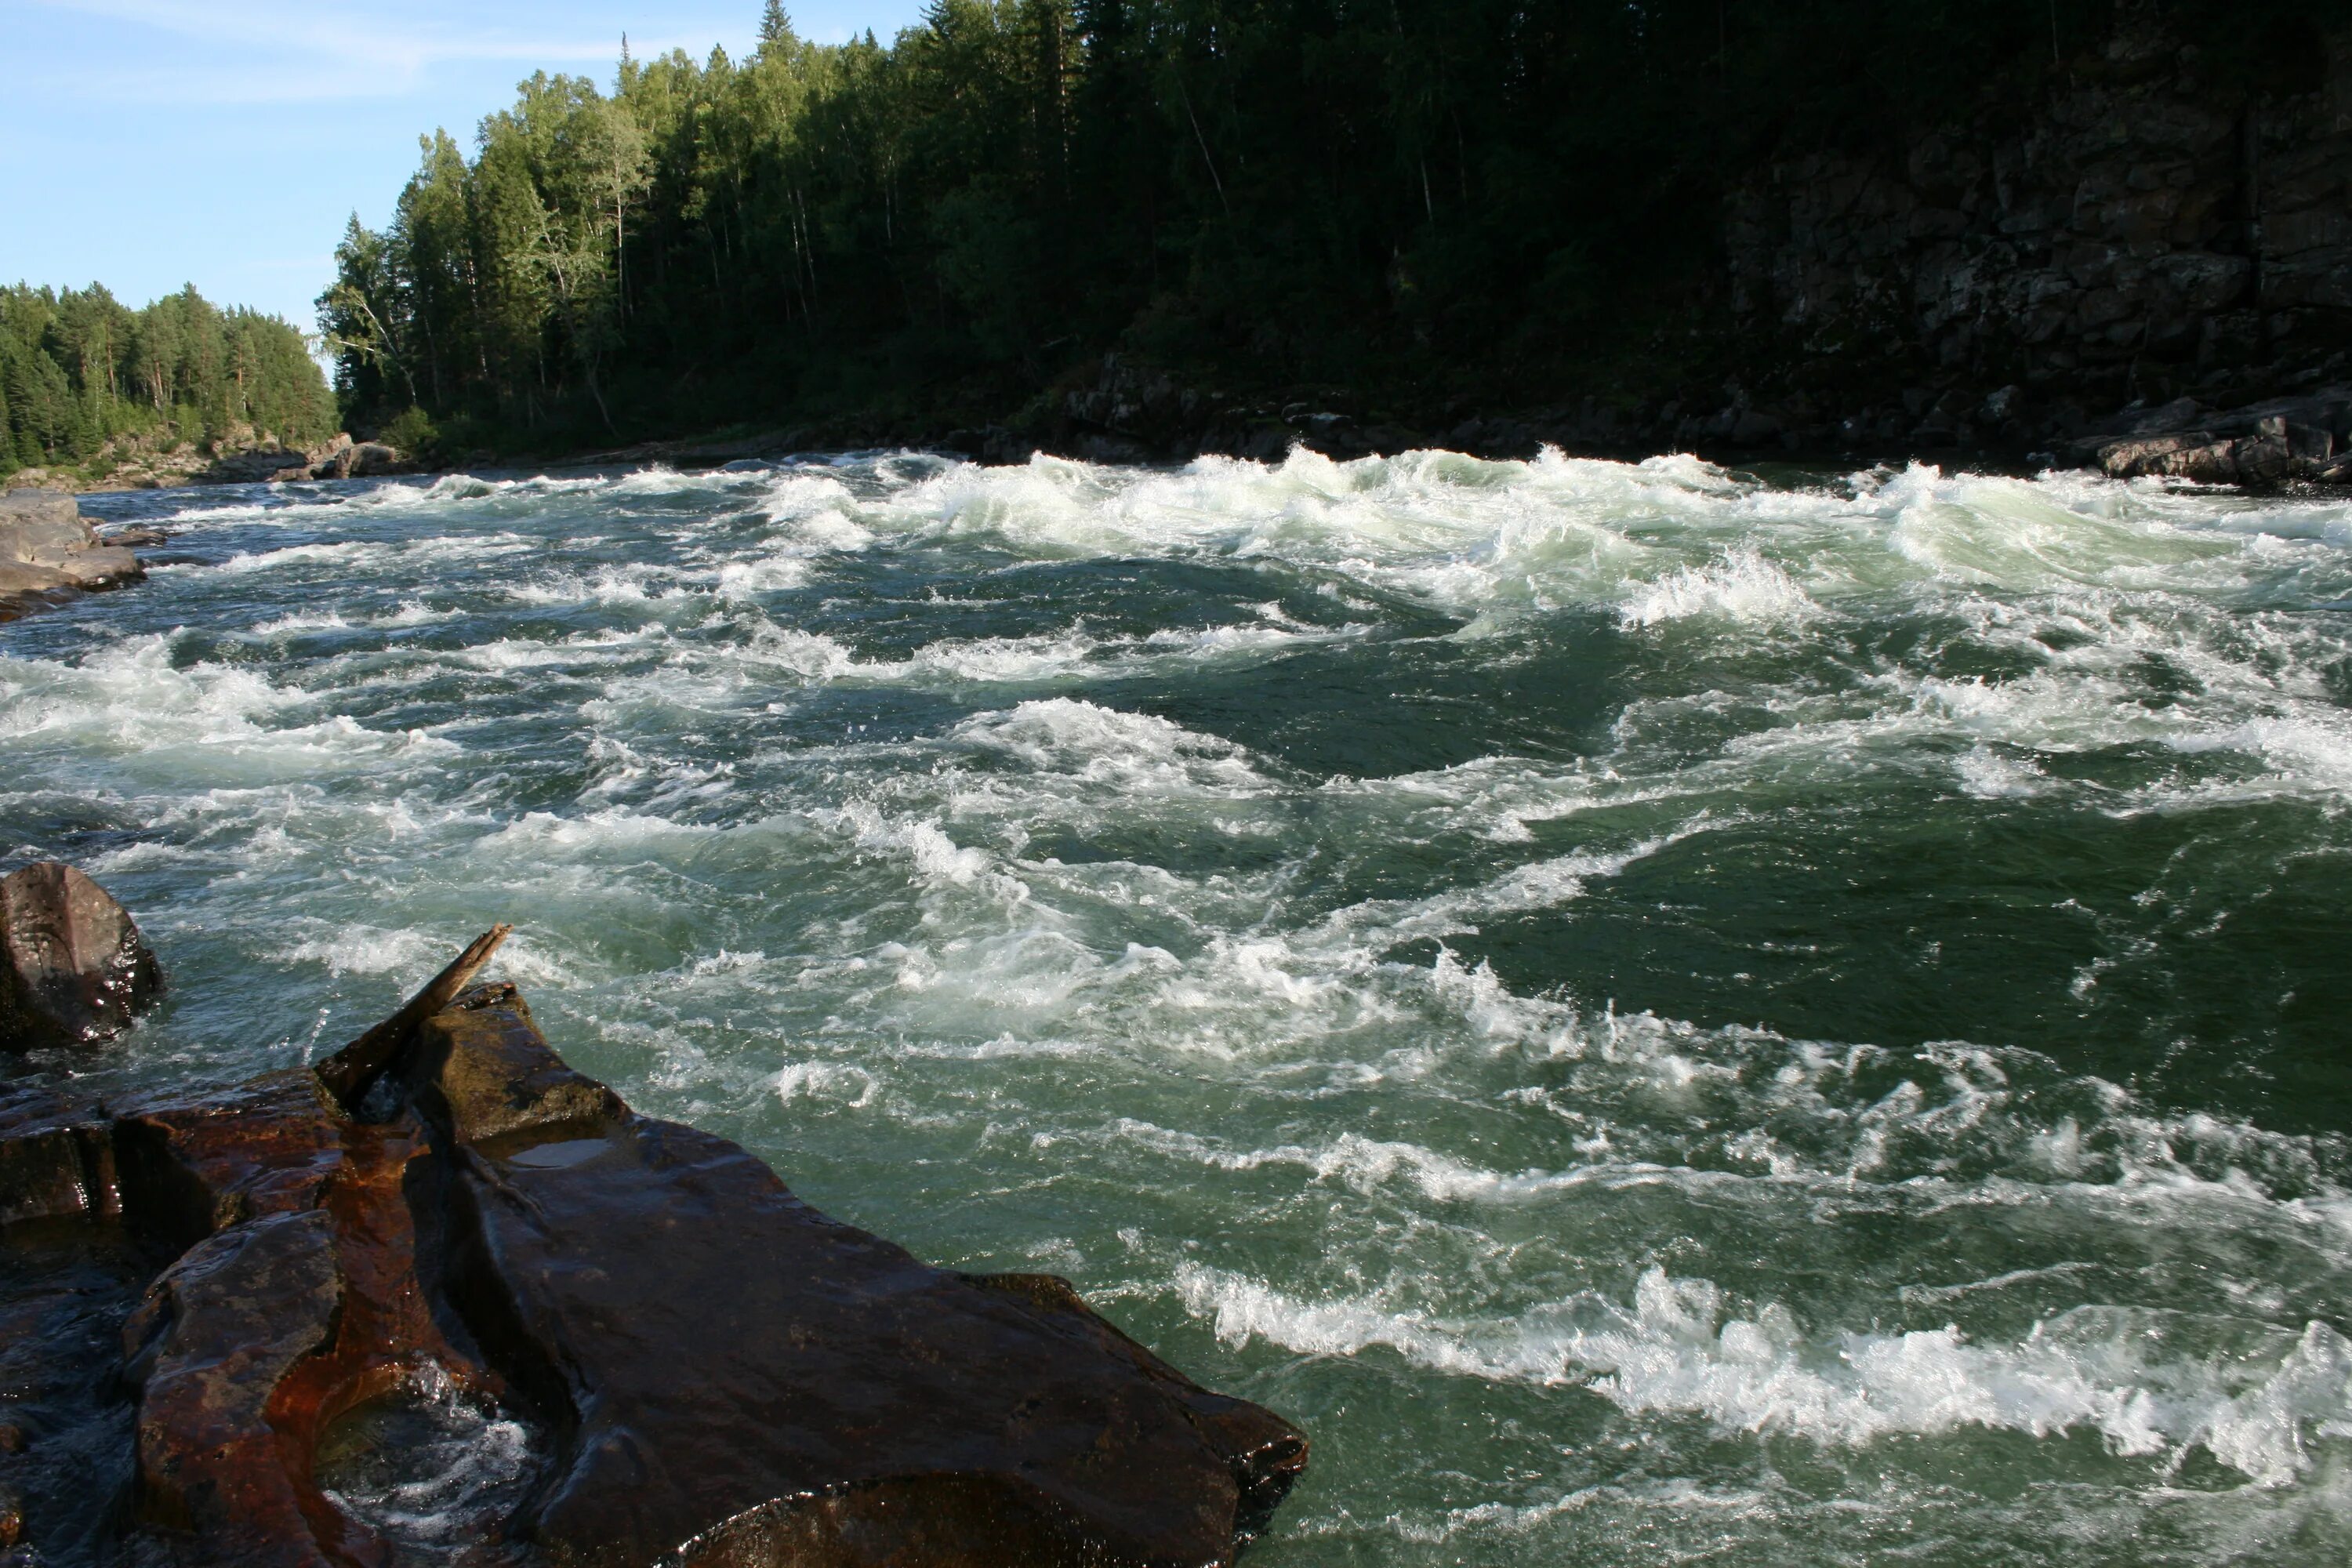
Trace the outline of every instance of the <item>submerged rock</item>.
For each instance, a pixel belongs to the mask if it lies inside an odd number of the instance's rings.
[[[26,867],[0,880],[0,1047],[16,1050],[96,1042],[119,1034],[163,989],[161,967],[128,912],[86,875],[62,863],[47,862]]]
[[[159,1268],[135,1306],[121,1292],[121,1359],[99,1373],[132,1391],[133,1409],[89,1474],[121,1476],[119,1510],[50,1494],[0,1454],[0,1483],[26,1486],[27,1534],[50,1559],[353,1565],[425,1560],[522,1565],[1201,1565],[1230,1563],[1305,1467],[1307,1440],[1269,1411],[1202,1389],[1092,1312],[1066,1281],[1040,1275],[959,1275],[812,1209],[737,1144],[637,1112],[554,1053],[510,985],[479,987],[442,1006],[468,969],[318,1069],[269,1075],[231,1091],[100,1110],[37,1095],[0,1102],[0,1215],[137,1239]],[[91,1417],[77,1439],[104,1451],[110,1432]]]

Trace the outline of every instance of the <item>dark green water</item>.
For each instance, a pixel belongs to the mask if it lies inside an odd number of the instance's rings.
[[[1281,1408],[1314,1436],[1316,1460],[1258,1564],[2340,1563],[2352,1554],[2352,506],[2096,483],[1906,474],[1770,488],[1690,462],[1493,464],[1423,453],[1384,463],[983,469],[912,456],[705,475],[382,483],[101,499],[93,509],[177,519],[183,557],[139,589],[0,629],[0,853],[73,858],[135,909],[178,983],[167,1008],[98,1058],[31,1066],[106,1085],[236,1077],[340,1044],[494,919],[518,922],[506,961],[562,1049],[640,1106],[742,1139],[814,1202],[955,1267],[1052,1270],[1202,1381]]]

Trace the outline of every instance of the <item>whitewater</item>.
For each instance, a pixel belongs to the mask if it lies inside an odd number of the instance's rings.
[[[1440,451],[1338,463],[1306,453],[1153,469],[865,452],[686,472],[500,474],[85,497],[86,510],[174,532],[146,584],[0,628],[0,865],[51,856],[80,865],[133,909],[172,973],[168,1004],[115,1046],[5,1069],[90,1091],[226,1080],[314,1059],[360,1031],[493,920],[517,925],[501,960],[562,1052],[640,1108],[744,1142],[808,1200],[948,1267],[1050,1271],[1203,1384],[1276,1407],[1312,1435],[1316,1458],[1254,1563],[2341,1563],[2352,1536],[2352,502],[2063,474],[1733,472],[1696,460],[1488,462]]]

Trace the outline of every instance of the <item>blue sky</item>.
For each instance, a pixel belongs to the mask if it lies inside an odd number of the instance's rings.
[[[570,4],[408,0],[398,5],[323,6],[289,0],[0,0],[0,282],[106,285],[134,306],[191,281],[217,303],[255,305],[312,329],[312,301],[330,279],[331,250],[352,212],[379,226],[417,159],[417,135],[443,125],[470,149],[474,126],[536,68],[590,75],[609,87],[623,33],[640,57],[682,46],[700,57],[717,43],[740,56],[754,39],[761,0],[571,0]],[[803,36],[835,42],[869,27],[885,39],[919,15],[920,0],[804,0],[787,6]]]

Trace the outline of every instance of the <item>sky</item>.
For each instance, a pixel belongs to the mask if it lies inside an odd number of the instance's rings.
[[[102,284],[133,306],[192,282],[215,303],[257,307],[313,331],[315,300],[331,279],[331,251],[351,216],[381,226],[418,157],[417,136],[444,126],[469,151],[478,121],[511,100],[515,83],[539,69],[589,75],[609,89],[624,33],[638,58],[682,47],[700,58],[717,43],[739,58],[753,45],[762,0],[487,0],[321,6],[313,0],[0,0],[0,283]],[[787,7],[803,37],[835,43],[868,28],[886,40],[920,14],[920,0],[803,0]]]

